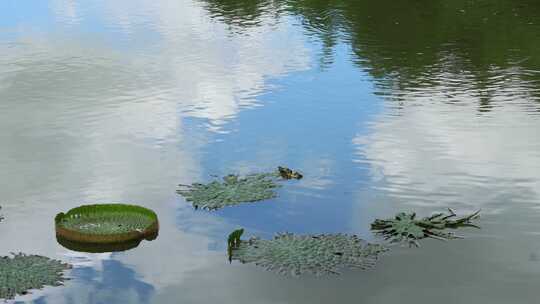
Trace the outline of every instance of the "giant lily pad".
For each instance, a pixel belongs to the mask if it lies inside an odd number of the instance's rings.
[[[425,238],[433,238],[442,240],[460,238],[460,237],[450,232],[444,231],[446,229],[456,229],[462,227],[469,227],[480,228],[473,224],[472,220],[479,218],[479,211],[467,216],[457,218],[457,215],[449,208],[449,214],[439,213],[420,219],[416,219],[416,213],[398,213],[394,219],[385,219],[387,220],[376,219],[371,225],[371,229],[375,231],[386,239],[392,242],[404,242],[410,245],[419,246],[418,240]]]
[[[70,249],[81,251],[99,252],[125,250],[137,246],[142,239],[152,240],[156,238],[159,227],[157,215],[152,211],[146,208],[138,206],[122,204],[101,204],[99,205],[88,205],[82,206],[72,209],[66,213],[59,213],[55,219],[57,238],[61,244]]]
[[[241,203],[258,201],[272,198],[276,196],[274,189],[281,186],[277,183],[278,180],[297,179],[302,178],[302,174],[280,166],[276,172],[252,174],[242,177],[235,175],[228,175],[223,178],[223,182],[213,181],[207,184],[195,183],[191,185],[178,185],[183,188],[176,191],[177,193],[185,197],[187,201],[192,202],[193,207],[211,210],[219,209],[223,207],[236,205]]]
[[[11,256],[0,257],[0,299],[13,299],[17,294],[22,295],[27,294],[32,289],[40,289],[47,285],[52,286],[60,286],[65,279],[62,272],[72,267],[69,265],[57,260],[53,260],[43,256],[33,255],[27,255],[21,253]]]
[[[304,235],[296,235],[289,233],[278,234],[272,240],[265,240],[257,238],[252,238],[248,240],[237,240],[238,233],[234,236],[229,237],[229,260],[237,260],[243,263],[253,263],[268,270],[277,272],[281,274],[289,274],[295,276],[307,273],[316,275],[331,274],[339,274],[339,270],[343,268],[350,268],[367,269],[374,266],[380,254],[387,249],[381,245],[368,243],[354,235],[336,234]]]

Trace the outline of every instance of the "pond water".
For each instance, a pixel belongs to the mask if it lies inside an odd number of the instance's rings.
[[[537,303],[540,273],[540,2],[531,0],[427,1],[268,0],[86,1],[60,0],[38,1],[3,0],[0,4],[0,211],[5,218],[0,224],[0,255],[18,252],[46,255],[75,265],[64,287],[49,288],[16,298],[15,303],[426,303]],[[426,240],[420,248],[394,247],[371,271],[347,270],[340,276],[290,278],[250,265],[228,262],[225,239],[231,230],[244,227],[246,236],[272,237],[276,233],[352,233],[372,242],[381,242],[369,230],[371,221],[411,209],[424,216],[450,207],[462,214],[481,209],[481,230],[467,229],[458,232],[466,239],[446,242]],[[160,237],[126,252],[94,254],[71,251],[56,243],[53,216],[78,205],[99,202],[126,202],[153,208],[160,218]],[[306,178],[283,185],[275,199],[212,211],[196,210],[175,192],[179,183],[205,182],[226,174],[269,171],[282,164],[301,171]]]

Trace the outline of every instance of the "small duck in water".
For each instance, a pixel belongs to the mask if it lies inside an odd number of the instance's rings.
[[[280,175],[283,179],[300,179],[304,176],[298,172],[285,167],[278,166],[278,170]]]

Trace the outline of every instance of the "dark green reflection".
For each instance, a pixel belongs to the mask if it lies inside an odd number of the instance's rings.
[[[237,25],[244,24],[239,20],[251,20],[250,25],[258,23],[253,20],[263,15],[271,15],[271,9],[298,16],[307,32],[318,37],[323,45],[323,62],[331,62],[332,50],[339,39],[350,44],[357,65],[374,77],[381,93],[396,96],[395,91],[441,87],[451,91],[445,97],[449,103],[455,101],[455,93],[466,93],[472,95],[478,103],[479,111],[489,111],[494,97],[500,97],[499,100],[517,99],[540,100],[540,58],[537,54],[540,49],[540,2],[531,0],[519,1],[504,0],[456,1],[431,0],[395,1],[300,0],[274,1],[217,1],[205,0],[213,16],[218,16],[226,22]],[[510,86],[513,92],[499,92]],[[426,90],[425,95],[434,93]]]
[[[263,17],[267,13],[271,12],[272,16],[275,17],[279,16],[279,11],[280,3],[278,2],[263,0],[242,1],[226,0],[217,0],[213,1],[203,1],[205,5],[205,9],[215,18],[221,19],[233,28],[240,27],[256,26],[260,24]]]

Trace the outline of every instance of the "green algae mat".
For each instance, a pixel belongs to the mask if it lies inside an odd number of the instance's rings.
[[[251,174],[242,177],[238,175],[231,174],[224,177],[222,182],[218,181],[213,181],[207,184],[197,183],[190,185],[179,184],[180,189],[176,192],[181,195],[195,207],[210,210],[214,210],[229,206],[237,205],[242,203],[259,201],[269,199],[276,196],[274,189],[282,186],[277,182],[292,179],[301,179],[303,175],[286,167],[279,167],[275,172]]]
[[[32,289],[40,289],[47,285],[50,286],[60,286],[66,280],[63,276],[64,271],[71,268],[71,266],[60,261],[37,255],[27,255],[21,253],[10,256],[0,257],[0,299],[13,299],[17,294],[22,295],[27,294]]]
[[[80,244],[113,244],[128,243],[132,244],[143,239],[153,240],[157,235],[159,228],[157,215],[151,210],[143,207],[133,205],[121,204],[97,204],[93,205],[85,205],[70,210],[66,213],[59,213],[55,219],[55,223],[57,238],[61,244],[64,243],[73,245]]]
[[[431,216],[418,219],[416,217],[416,213],[407,213],[403,212],[399,213],[392,219],[376,219],[371,225],[371,229],[388,240],[393,243],[406,243],[418,247],[419,245],[418,240],[426,238],[432,238],[442,240],[460,238],[460,237],[451,232],[446,231],[446,229],[456,229],[464,227],[468,227],[479,228],[472,221],[479,218],[479,211],[463,217],[457,217],[453,210],[448,209],[449,213],[437,213]]]
[[[383,245],[373,244],[361,239],[354,235],[339,234],[295,235],[291,233],[277,234],[271,241],[258,238],[252,238],[245,240],[239,239],[244,230],[240,229],[230,234],[228,241],[229,261],[236,260],[242,263],[253,263],[268,270],[287,275],[298,276],[304,274],[324,275],[329,274],[339,274],[340,269],[350,268],[367,269],[374,267],[381,253],[387,250]]]

